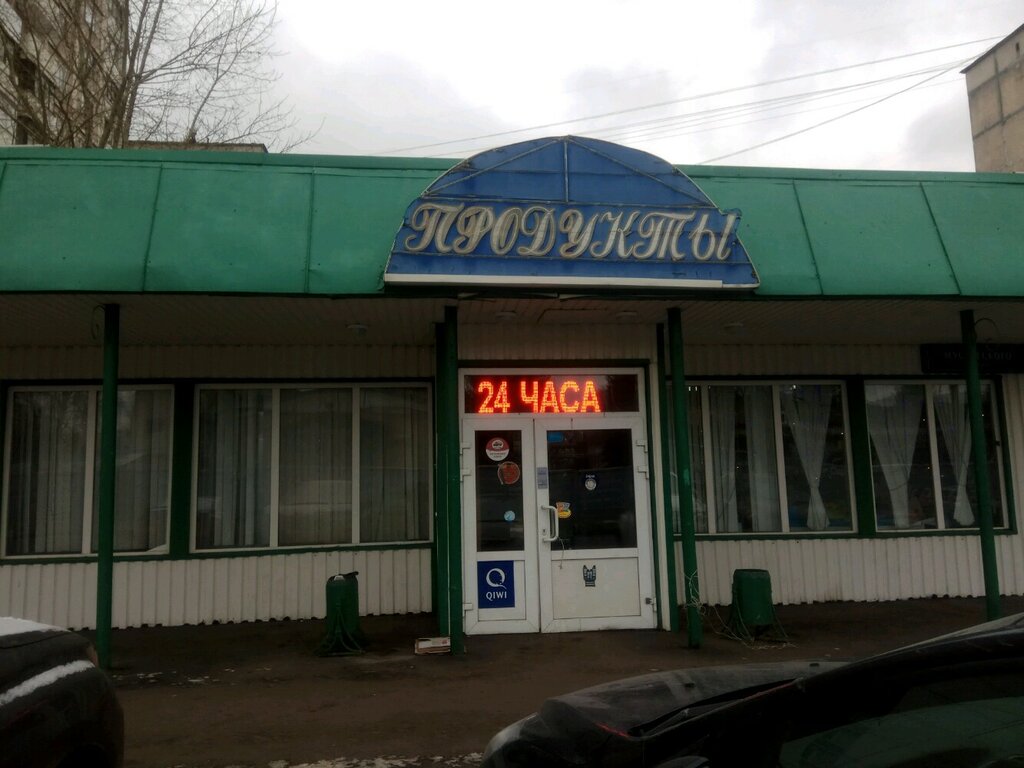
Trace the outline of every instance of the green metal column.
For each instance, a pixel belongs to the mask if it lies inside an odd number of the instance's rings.
[[[184,383],[179,382],[174,385],[171,486],[170,497],[171,517],[169,547],[169,556],[174,559],[181,559],[188,556],[191,545],[191,517],[193,423],[195,394],[195,386],[192,382]]]
[[[681,312],[677,307],[668,310],[669,353],[672,376],[672,392],[674,432],[676,448],[676,468],[679,490],[685,603],[686,609],[688,645],[692,648],[699,648],[702,643],[702,626],[699,608],[699,593],[690,461],[687,396],[687,389],[684,372]]]
[[[661,435],[661,446],[663,470],[663,507],[665,511],[664,525],[665,554],[668,586],[664,609],[668,611],[670,631],[677,632],[680,628],[677,597],[675,542],[675,529],[672,506],[671,481],[670,477],[671,467],[669,408],[665,351],[665,333],[663,324],[658,324],[656,330],[659,411],[658,415]]]
[[[444,363],[446,386],[444,413],[446,440],[447,471],[448,577],[448,593],[449,624],[452,654],[465,653],[462,572],[463,560],[461,526],[461,436],[459,418],[458,354],[457,307],[445,307],[445,332]]]
[[[853,469],[856,504],[857,530],[862,536],[875,536],[876,526],[869,431],[868,433],[865,382],[863,377],[848,377],[846,390],[850,422],[850,443],[853,460]]]
[[[446,333],[444,323],[435,325],[435,426],[434,529],[435,544],[432,559],[434,604],[438,622],[438,633],[442,636],[450,636],[449,585],[449,568],[447,471],[448,461],[448,442],[446,413],[448,406],[448,392],[446,362]]]
[[[986,613],[989,620],[1001,617],[1001,611],[990,487],[988,472],[988,462],[984,431],[981,400],[980,370],[973,310],[964,310],[960,312],[962,337],[966,360],[966,379],[972,441],[972,455],[974,468],[982,560],[986,598]]]
[[[97,596],[96,635],[96,647],[100,665],[109,670],[111,656],[111,643],[114,528],[116,451],[118,362],[119,346],[119,306],[115,304],[104,305],[103,379],[101,405],[100,471],[99,484]]]

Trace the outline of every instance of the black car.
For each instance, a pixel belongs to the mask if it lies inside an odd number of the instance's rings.
[[[65,630],[21,619],[0,617],[0,768],[120,768],[123,757],[123,714],[109,677],[97,666],[95,653],[86,638]]]
[[[620,681],[548,700],[537,713],[501,731],[491,742],[484,755],[484,768],[591,766],[648,766],[660,768],[826,768],[1024,768],[1024,614],[1020,614],[853,663],[787,663],[679,670]]]

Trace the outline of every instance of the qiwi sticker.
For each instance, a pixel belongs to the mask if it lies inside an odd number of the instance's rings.
[[[494,461],[502,461],[508,457],[510,450],[509,444],[503,437],[495,437],[488,441],[485,451],[488,458]]]
[[[513,485],[520,480],[521,474],[519,465],[514,462],[507,461],[500,464],[497,469],[499,481],[503,485]]]

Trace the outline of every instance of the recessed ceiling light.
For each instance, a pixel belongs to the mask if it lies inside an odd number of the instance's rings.
[[[518,316],[516,311],[512,310],[500,310],[495,313],[495,319],[502,321],[508,321],[515,320]]]

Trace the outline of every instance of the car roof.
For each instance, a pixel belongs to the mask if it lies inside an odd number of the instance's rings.
[[[6,616],[8,617],[0,617],[0,648],[11,648],[39,641],[39,640],[59,634],[66,634],[67,630],[54,626],[20,618]]]

